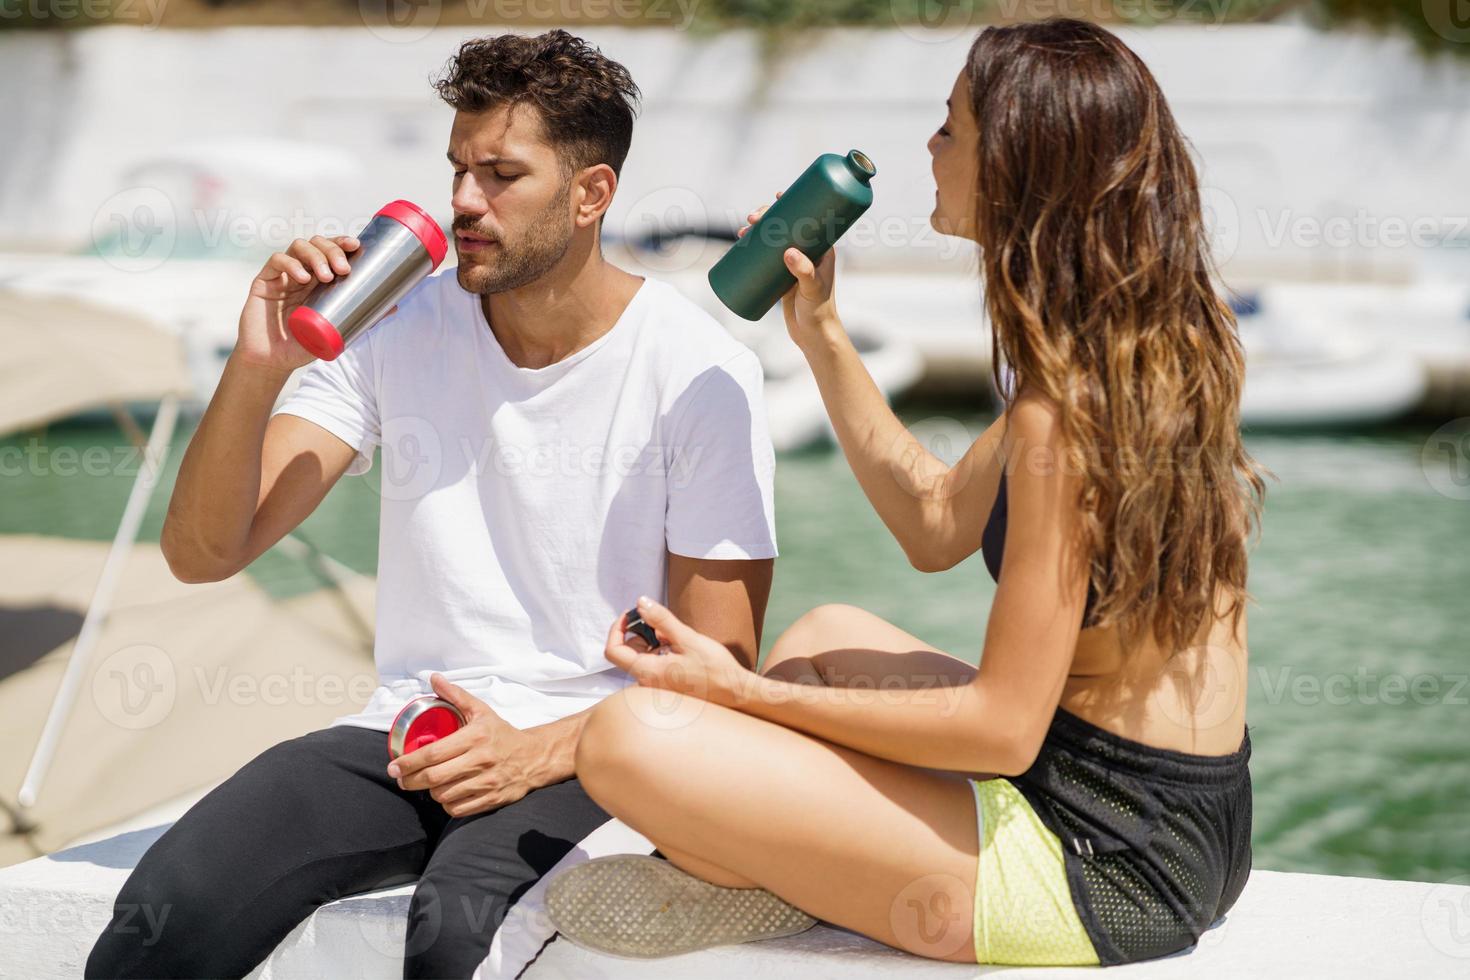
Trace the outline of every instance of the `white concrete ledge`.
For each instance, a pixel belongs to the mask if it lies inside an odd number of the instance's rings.
[[[1163,959],[1109,970],[1109,977],[1289,977],[1294,980],[1367,976],[1464,977],[1470,974],[1470,886],[1256,871],[1235,909],[1190,951]],[[112,902],[131,869],[167,825],[161,825],[82,845],[0,870],[0,979],[53,980],[79,977],[92,943],[109,920]],[[627,961],[589,953],[559,938],[550,943],[524,975],[529,980],[587,980],[591,978],[801,978],[805,980],[857,980],[886,977],[973,976],[993,969],[940,963],[906,955],[843,930],[821,926],[799,936],[651,961]],[[255,980],[348,976],[365,980],[399,979],[409,885],[330,902],[304,921],[249,976]],[[1034,969],[1023,972],[1040,976],[1096,976],[1095,969]]]

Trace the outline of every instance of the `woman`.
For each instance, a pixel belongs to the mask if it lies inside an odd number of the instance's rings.
[[[975,42],[950,94],[945,122],[929,141],[937,190],[933,226],[978,242],[997,363],[1010,371],[1005,410],[952,469],[925,452],[886,406],[843,331],[833,296],[833,256],[814,265],[793,248],[786,259],[799,284],[783,300],[788,329],[811,363],[844,453],[868,498],[917,569],[947,569],[980,549],[998,583],[978,670],[861,609],[827,605],[805,615],[777,640],[758,676],[654,603],[638,604],[663,646],[654,654],[627,645],[622,620],[609,633],[607,656],[639,681],[594,711],[578,746],[577,773],[596,802],[653,841],[668,861],[627,855],[584,863],[551,883],[548,899],[554,921],[573,942],[624,955],[656,955],[798,931],[817,917],[919,955],[956,962],[1113,965],[1185,949],[1236,901],[1249,872],[1251,803],[1246,705],[1246,549],[1264,487],[1237,431],[1243,363],[1230,311],[1213,289],[1194,168],[1160,90],[1141,60],[1104,29],[1067,19],[986,29]]]

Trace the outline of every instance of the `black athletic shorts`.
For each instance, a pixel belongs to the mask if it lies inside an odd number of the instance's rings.
[[[1012,780],[1041,820],[1062,842],[1069,887],[1080,918],[1103,966],[1163,956],[1188,947],[1236,902],[1250,873],[1252,800],[1248,762],[1251,750],[1248,730],[1238,750],[1226,756],[1204,756],[1154,748],[1113,734],[1059,708],[1037,759],[1028,771]]]

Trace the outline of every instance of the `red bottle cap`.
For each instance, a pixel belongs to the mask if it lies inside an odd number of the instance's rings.
[[[344,344],[339,333],[328,320],[315,310],[305,306],[300,306],[292,312],[288,320],[288,326],[296,340],[307,350],[318,358],[330,361],[340,355],[344,349]]]
[[[451,734],[464,724],[463,715],[450,703],[431,694],[410,699],[392,722],[388,735],[388,749],[390,758],[408,754],[425,745]]]
[[[386,205],[377,212],[377,216],[384,216],[397,221],[409,229],[419,240],[431,257],[432,269],[436,269],[446,255],[448,248],[447,237],[437,223],[421,208],[407,200],[396,200]]]

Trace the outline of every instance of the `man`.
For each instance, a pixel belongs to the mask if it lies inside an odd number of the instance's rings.
[[[342,474],[367,471],[375,443],[383,447],[376,652],[380,684],[363,711],[268,749],[203,798],[152,846],[126,883],[86,966],[86,976],[243,976],[319,905],[338,897],[418,878],[407,929],[404,976],[470,977],[509,906],[579,840],[608,819],[574,779],[574,750],[587,710],[631,680],[602,657],[608,625],[642,593],[664,596],[680,617],[724,641],[753,669],[775,553],[772,487],[774,460],[762,413],[760,363],[669,284],[628,274],[603,260],[598,234],[629,145],[637,90],[625,69],[562,30],[536,37],[503,36],[464,43],[436,87],[456,112],[449,140],[457,268],[430,277],[334,361],[312,363],[295,392],[271,413],[290,371],[312,360],[287,332],[285,320],[315,284],[349,272],[355,239],[301,239],[271,258],[250,288],[235,350],[183,461],[161,540],[172,571],[185,582],[215,581],[235,574],[307,517]],[[437,693],[465,711],[467,727],[389,764],[384,732],[408,698]],[[157,929],[128,928],[144,908]]]

